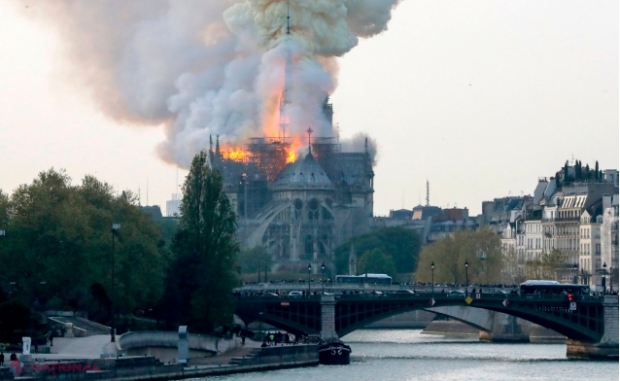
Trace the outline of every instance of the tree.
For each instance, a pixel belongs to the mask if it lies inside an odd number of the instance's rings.
[[[519,272],[519,262],[515,248],[511,246],[510,248],[503,253],[502,283],[509,284],[518,284],[523,281],[522,277]]]
[[[553,248],[550,252],[542,252],[540,260],[542,267],[542,274],[545,279],[551,279],[556,277],[556,269],[564,267],[568,256],[561,251],[557,249]]]
[[[597,179],[597,180],[601,178],[601,173],[599,169],[599,164],[598,159],[595,163],[595,169],[594,178]]]
[[[564,269],[567,258],[567,255],[555,248],[550,251],[541,253],[539,257],[527,264],[527,279],[536,279],[557,280],[557,269]]]
[[[43,308],[86,310],[91,318],[105,323],[110,317],[109,302],[111,295],[112,223],[122,223],[122,229],[116,240],[115,261],[116,306],[119,313],[127,313],[137,306],[156,304],[161,295],[166,261],[165,250],[159,245],[160,231],[138,207],[129,191],[122,197],[115,197],[113,187],[87,175],[78,186],[71,185],[71,179],[65,171],[51,169],[38,174],[32,183],[19,186],[8,199],[0,195],[0,217],[4,215],[9,222],[4,223],[6,235],[0,244],[0,261],[11,266],[0,266],[0,286],[10,291],[10,297],[20,301],[27,306],[37,305]],[[100,295],[92,295],[95,289]]]
[[[260,281],[260,273],[264,272],[266,277],[266,272],[271,268],[273,261],[271,256],[265,247],[259,245],[247,250],[242,251],[238,258],[237,263],[240,268],[242,273],[247,274],[257,274],[259,283]]]
[[[338,274],[348,274],[349,258],[352,246],[358,261],[363,254],[374,249],[378,249],[392,258],[398,273],[410,273],[414,271],[417,265],[421,245],[421,241],[418,233],[412,230],[399,227],[381,228],[374,232],[351,238],[348,242],[336,248],[335,255],[335,267]]]
[[[386,274],[392,277],[396,277],[396,267],[392,258],[388,255],[384,253],[379,249],[372,249],[374,250],[365,252],[361,257],[359,261],[358,270],[363,274],[367,273]]]
[[[470,284],[483,284],[496,283],[501,280],[504,261],[501,249],[501,242],[498,236],[487,227],[474,231],[457,231],[451,236],[447,236],[425,247],[420,256],[420,262],[416,272],[416,280],[423,282],[430,282],[432,277],[431,270],[431,262],[435,263],[434,277],[436,282],[457,283],[465,283],[467,275]],[[465,261],[469,264],[466,274]]]
[[[235,216],[227,196],[223,191],[222,178],[218,172],[210,168],[206,152],[202,151],[194,157],[183,187],[184,196],[181,205],[181,216],[178,230],[175,236],[173,246],[174,257],[167,281],[163,307],[168,313],[166,317],[170,325],[179,323],[187,325],[195,332],[212,332],[215,328],[232,322],[233,303],[231,295],[232,288],[238,283],[233,268],[240,247],[234,236],[235,230]]]

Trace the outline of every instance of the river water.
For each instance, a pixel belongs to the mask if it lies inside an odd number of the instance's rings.
[[[398,381],[489,381],[511,380],[536,381],[551,380],[574,381],[580,380],[595,381],[616,381],[620,378],[618,362],[566,360],[566,346],[562,344],[505,344],[483,343],[475,339],[453,339],[421,334],[421,330],[358,330],[342,338],[352,349],[351,364],[344,366],[324,366],[288,369],[213,377],[204,380],[239,381],[243,380],[262,381]]]

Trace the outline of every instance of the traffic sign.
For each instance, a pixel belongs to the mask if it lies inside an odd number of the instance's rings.
[[[575,302],[571,302],[569,306],[569,310],[572,311],[576,311],[577,309],[577,303]]]
[[[473,299],[469,296],[468,295],[465,299],[465,301],[468,305],[472,303],[473,301]]]
[[[508,307],[510,303],[508,299],[506,299],[501,303],[505,306],[503,307]]]
[[[282,301],[281,304],[282,307],[288,307],[290,305],[289,301]]]
[[[432,297],[429,302],[430,305],[433,306],[434,306],[434,305],[436,302]]]

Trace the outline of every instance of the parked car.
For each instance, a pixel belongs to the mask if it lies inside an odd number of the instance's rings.
[[[448,297],[465,297],[465,292],[461,290],[452,290],[448,292]]]
[[[279,295],[273,292],[268,292],[262,295],[264,297],[270,298],[275,297],[279,297]]]
[[[402,289],[398,290],[391,292],[391,294],[396,295],[415,295],[415,292],[411,291],[413,290],[405,289]]]
[[[296,291],[291,291],[288,293],[288,297],[295,298],[299,298],[303,297],[303,295],[302,291],[294,290]]]

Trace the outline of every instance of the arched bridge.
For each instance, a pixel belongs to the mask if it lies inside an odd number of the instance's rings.
[[[610,297],[575,296],[572,307],[566,296],[556,296],[536,297],[532,295],[522,296],[515,294],[502,295],[496,294],[481,294],[478,298],[464,295],[418,293],[410,295],[382,295],[364,294],[342,295],[319,295],[302,298],[276,297],[238,297],[235,312],[245,323],[260,320],[293,333],[319,334],[323,337],[342,336],[376,321],[401,313],[414,310],[445,306],[466,306],[500,312],[527,320],[558,332],[571,340],[587,343],[599,343],[608,335],[615,335],[617,349],[618,323],[618,297],[612,302]],[[616,320],[614,328],[610,320]]]

